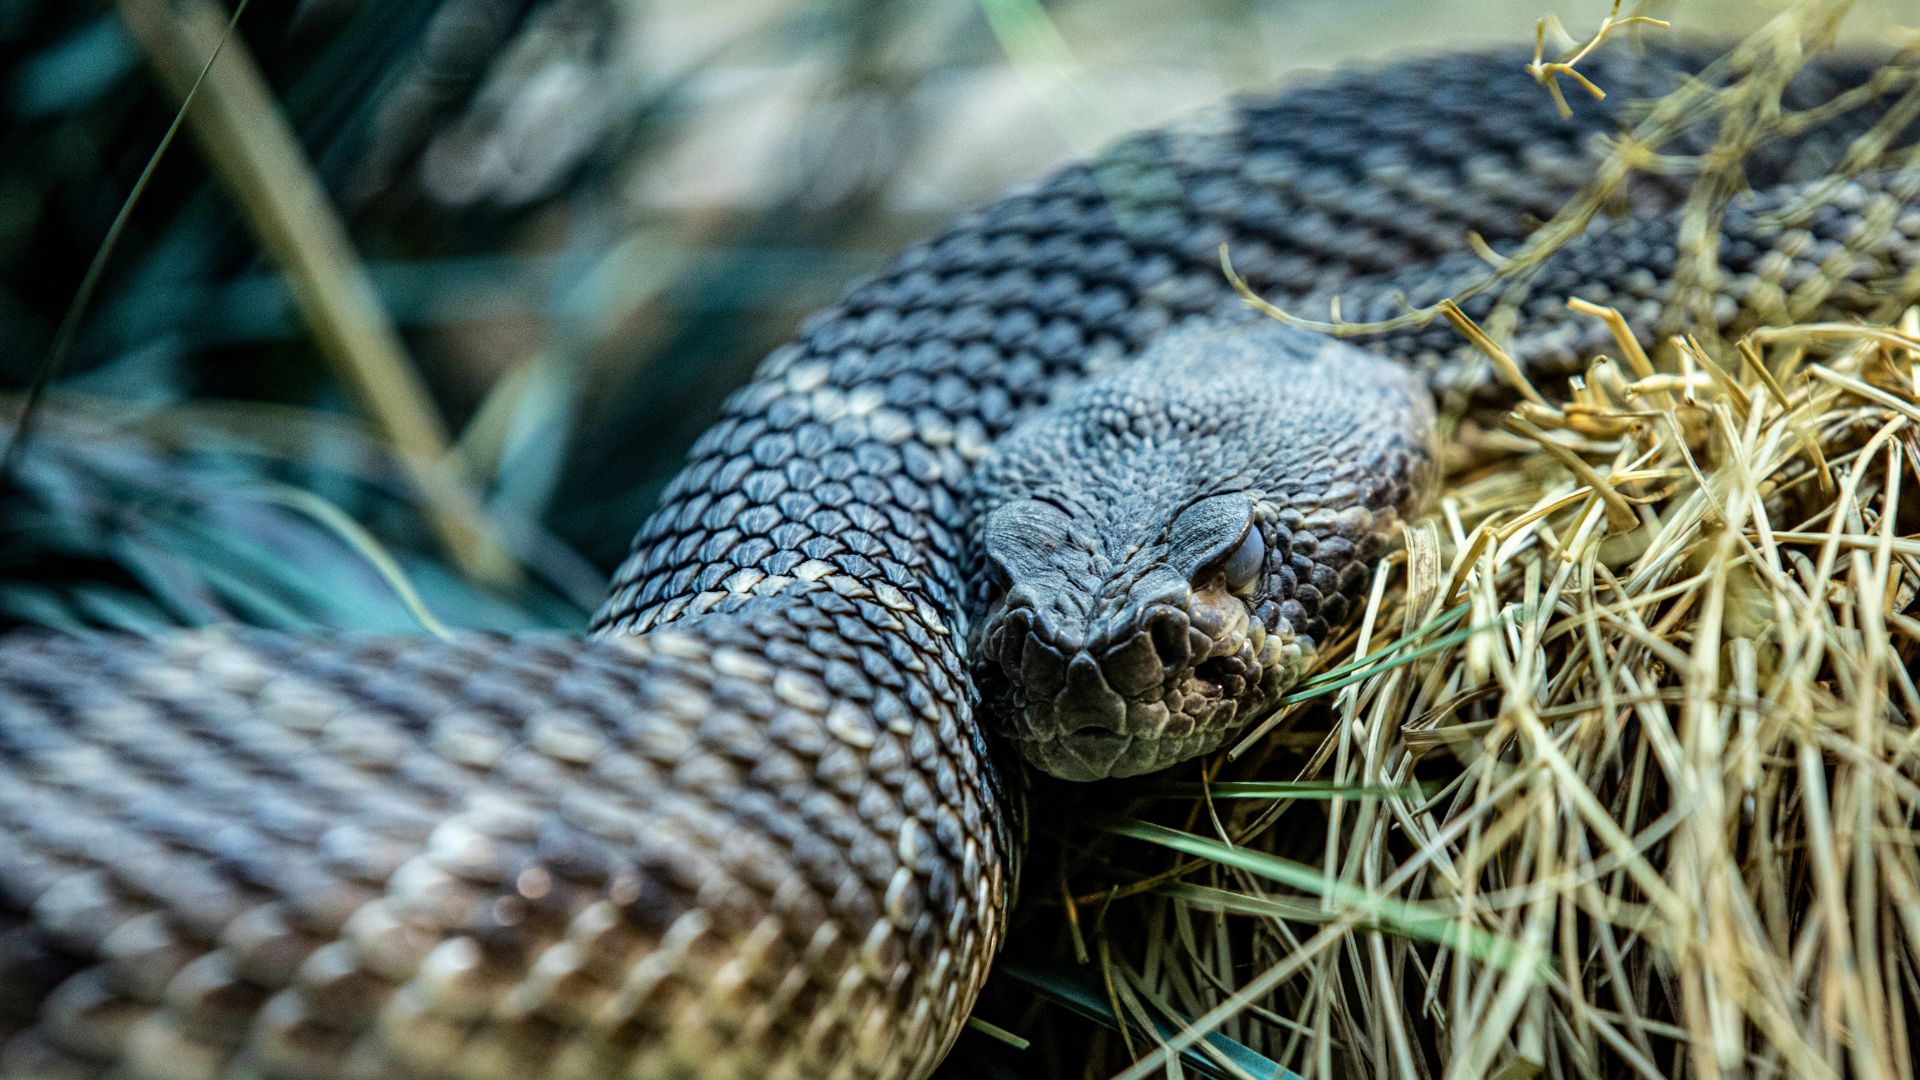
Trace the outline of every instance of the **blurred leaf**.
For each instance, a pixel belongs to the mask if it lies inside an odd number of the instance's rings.
[[[106,14],[29,58],[16,71],[7,97],[13,113],[24,120],[34,120],[83,108],[94,103],[134,71],[140,55],[117,18]]]

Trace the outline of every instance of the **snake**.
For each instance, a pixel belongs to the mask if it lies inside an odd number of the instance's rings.
[[[1590,56],[1582,70],[1611,95],[1561,115],[1515,53],[1445,55],[1335,73],[1138,135],[961,217],[806,321],[728,401],[640,531],[587,635],[305,636],[223,627],[147,637],[14,633],[0,648],[0,1074],[12,1080],[521,1080],[926,1077],[953,1045],[1007,932],[1030,814],[1068,812],[1056,781],[1137,775],[1206,753],[1265,713],[1357,612],[1361,590],[1434,474],[1436,401],[1511,401],[1504,382],[1442,323],[1336,339],[1252,314],[1220,271],[1222,244],[1251,290],[1294,307],[1377,319],[1460,292],[1490,269],[1468,237],[1509,253],[1583,187],[1629,116],[1619,102],[1660,97],[1709,60],[1710,48]],[[1840,318],[1882,308],[1920,251],[1920,221],[1897,177],[1839,170],[1871,107],[1755,149],[1724,222],[1707,318],[1731,332],[1776,309]],[[1566,311],[1569,294],[1613,306],[1645,334],[1659,323],[1681,255],[1685,176],[1646,173],[1528,279],[1504,347],[1534,380],[1564,379],[1610,340],[1598,322]],[[1784,90],[1783,107],[1805,110],[1870,82],[1872,61],[1820,58]],[[1710,133],[1689,132],[1671,146],[1702,151]]]

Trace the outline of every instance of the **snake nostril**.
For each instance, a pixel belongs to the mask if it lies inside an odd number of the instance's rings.
[[[1025,642],[1031,630],[1032,622],[1030,610],[1015,608],[1007,611],[990,626],[987,638],[987,649],[989,653],[1011,669],[1017,670]]]
[[[1229,678],[1237,675],[1237,668],[1228,657],[1215,657],[1203,661],[1195,667],[1195,675],[1202,680],[1218,685],[1224,685]]]
[[[1175,670],[1184,667],[1190,656],[1189,623],[1185,616],[1176,609],[1164,608],[1151,615],[1148,631],[1154,650],[1162,664],[1168,669]]]

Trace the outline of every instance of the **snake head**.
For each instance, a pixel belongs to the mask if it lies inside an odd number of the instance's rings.
[[[1355,609],[1385,535],[1427,468],[1431,410],[1425,392],[1407,372],[1351,348],[1278,328],[1239,326],[1177,332],[1129,366],[1091,378],[1005,435],[974,476],[977,621],[971,636],[974,672],[990,722],[1037,768],[1064,779],[1085,780],[1142,774],[1212,750],[1269,710],[1312,660],[1316,646]]]
[[[981,682],[1004,687],[1012,708],[1014,741],[1033,764],[1063,779],[1093,779],[1150,772],[1208,749],[1296,678],[1309,645],[1271,602],[1286,589],[1283,531],[1271,509],[1245,492],[1202,498],[1174,514],[1160,537],[1138,535],[1129,547],[1148,556],[1105,560],[1097,545],[1083,545],[1073,516],[1048,504],[1021,499],[994,510],[983,530],[988,558],[1007,586],[988,621],[981,656],[989,670]],[[1075,587],[1067,568],[1091,570],[1100,579],[1097,591]]]

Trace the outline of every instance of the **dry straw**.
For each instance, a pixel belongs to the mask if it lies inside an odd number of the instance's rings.
[[[1262,1059],[1311,1076],[1910,1076],[1920,1019],[1920,704],[1912,668],[1919,649],[1920,322],[1913,280],[1890,283],[1880,324],[1818,324],[1818,299],[1779,298],[1765,329],[1728,342],[1700,331],[1694,287],[1716,281],[1711,244],[1745,150],[1810,118],[1768,108],[1804,57],[1831,42],[1844,4],[1811,3],[1769,26],[1696,84],[1655,105],[1589,191],[1517,258],[1535,258],[1597,211],[1632,169],[1686,166],[1698,174],[1668,327],[1629,327],[1614,311],[1570,297],[1577,316],[1607,321],[1617,349],[1558,399],[1533,388],[1502,429],[1466,430],[1435,516],[1409,530],[1404,553],[1380,569],[1362,625],[1274,729],[1210,765],[1211,785],[1169,789],[1112,825],[1116,867],[1169,848],[1157,874],[1111,888],[1091,869],[1064,889],[1114,1015],[1127,1019],[1131,1079],[1195,1068],[1222,1076],[1263,1075]],[[1892,138],[1920,109],[1920,72],[1904,53],[1848,109],[1873,99],[1903,119],[1856,142],[1843,171],[1913,169],[1915,154]],[[1705,117],[1719,124],[1721,146],[1684,164],[1659,157],[1660,134]],[[1441,313],[1488,352],[1499,347],[1455,309]],[[1107,937],[1101,926],[1144,925],[1144,943]],[[1663,342],[1649,356],[1632,331]]]

